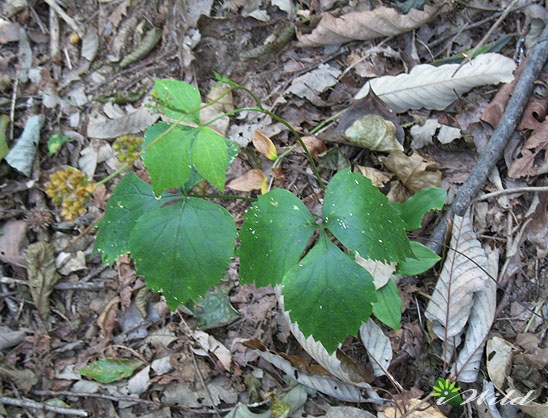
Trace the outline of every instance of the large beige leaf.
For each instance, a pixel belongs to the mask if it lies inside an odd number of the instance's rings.
[[[375,376],[382,376],[388,373],[387,371],[393,356],[390,339],[385,335],[380,327],[370,318],[367,322],[362,322],[360,329],[360,337],[367,351]]]
[[[458,381],[469,383],[476,382],[481,364],[484,350],[483,349],[495,317],[496,305],[496,292],[497,286],[496,279],[498,275],[498,263],[499,255],[497,249],[489,254],[488,261],[488,268],[489,276],[484,273],[484,278],[485,288],[475,293],[474,295],[472,308],[465,337],[465,341],[464,345],[460,351],[456,362],[453,367],[453,371],[458,377]]]
[[[409,74],[401,74],[397,76],[384,76],[370,80],[354,97],[358,99],[366,96],[371,88],[386,104],[399,113],[412,109],[418,109],[422,108],[440,110],[445,109],[460,96],[475,87],[490,84],[506,83],[512,81],[515,64],[512,59],[496,53],[488,53],[479,56],[464,66],[455,74],[460,64],[448,64],[437,67],[427,64],[419,65],[413,68]]]
[[[475,294],[480,291],[485,291],[489,278],[486,273],[488,271],[487,258],[473,230],[469,213],[462,217],[455,215],[453,223],[451,243],[440,275],[425,314],[428,319],[433,322],[433,331],[441,339],[447,343],[454,341],[461,335],[469,319],[474,303]],[[452,353],[445,352],[446,358],[452,358]]]
[[[380,7],[370,11],[348,13],[338,18],[328,13],[324,13],[318,25],[310,34],[298,35],[300,45],[310,47],[339,44],[356,40],[370,40],[380,37],[393,36],[413,30],[420,27],[435,17],[440,10],[440,6],[425,6],[423,11],[415,9],[404,15],[394,8]]]

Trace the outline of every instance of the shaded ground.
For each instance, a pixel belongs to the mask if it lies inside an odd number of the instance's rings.
[[[89,203],[86,215],[67,223],[43,192],[49,174],[64,166],[78,167],[100,180],[118,168],[111,145],[118,135],[142,132],[150,122],[144,107],[155,78],[174,78],[196,84],[205,95],[215,84],[214,71],[248,87],[264,103],[304,135],[348,104],[369,77],[399,73],[418,64],[444,58],[476,46],[507,4],[497,1],[481,7],[455,6],[414,31],[389,38],[347,42],[344,46],[300,47],[292,36],[275,48],[253,49],[270,36],[289,30],[288,14],[277,7],[250,2],[155,2],[128,1],[64,2],[61,8],[76,23],[74,28],[63,14],[53,13],[55,1],[37,2],[16,10],[11,1],[3,5],[0,32],[0,112],[11,120],[5,134],[11,147],[32,114],[42,115],[45,120],[30,175],[24,176],[3,162],[0,168],[1,223],[0,258],[2,262],[0,347],[3,396],[20,402],[17,407],[4,403],[0,416],[57,416],[34,405],[21,406],[29,399],[42,404],[54,399],[91,416],[127,417],[224,416],[237,402],[262,404],[270,391],[280,396],[290,387],[280,371],[241,343],[256,338],[271,350],[310,360],[292,336],[279,311],[273,290],[237,285],[236,265],[231,267],[228,282],[216,290],[230,294],[230,301],[240,314],[237,320],[212,319],[182,311],[170,312],[160,298],[146,291],[129,258],[123,257],[113,266],[103,266],[99,254],[93,254],[94,226],[104,212],[106,201],[118,179],[105,184]],[[522,192],[490,198],[474,205],[474,228],[483,245],[500,249],[497,314],[492,333],[514,344],[522,355],[509,373],[525,392],[537,388],[536,401],[546,403],[548,247],[547,193]],[[436,378],[443,376],[442,347],[425,322],[424,311],[436,282],[438,268],[423,276],[404,279],[398,284],[405,304],[400,331],[387,330],[395,354],[389,371],[402,389],[404,400],[428,395]],[[442,177],[441,186],[448,191],[450,201],[475,164],[478,149],[484,147],[494,129],[479,118],[500,87],[488,86],[474,90],[442,112],[419,110],[401,113],[397,124],[405,129],[404,150],[411,154],[410,122],[429,119],[463,130],[462,138],[445,146],[436,138],[418,151]],[[484,191],[527,186],[546,186],[546,140],[531,149],[529,162],[512,168],[513,161],[524,158],[523,143],[544,120],[546,109],[525,115],[532,125],[520,127]],[[51,294],[49,314],[40,318],[26,283],[28,259],[24,252],[29,244],[45,240],[54,244],[57,270],[62,277]],[[321,144],[334,152],[320,162],[322,178],[328,179],[340,165],[367,166],[389,174],[381,190],[398,201],[410,194],[386,166],[382,153],[327,141]],[[295,152],[283,159],[283,175],[273,183],[297,194],[313,210],[323,197],[302,152]],[[130,379],[104,385],[83,377],[77,372],[92,361],[108,357],[141,359],[148,366]],[[270,136],[279,150],[286,150],[295,141],[281,123],[246,113],[233,118],[228,136],[246,145],[257,128]],[[510,13],[488,41],[511,36],[499,53],[516,59],[534,14],[523,9]],[[384,397],[391,399],[400,392],[387,377],[375,378],[361,341],[349,337],[342,347]],[[298,2],[311,22],[296,28],[305,34],[327,10],[340,16],[364,6],[329,2]],[[317,392],[295,416],[324,416],[331,406],[349,405],[376,413],[374,406],[349,404]],[[338,71],[337,82],[321,90],[312,85],[307,93],[297,92],[300,77],[326,65]],[[164,28],[160,42],[146,56],[120,69],[119,61],[131,54],[152,28]],[[229,180],[268,163],[248,147],[229,171]],[[71,138],[54,156],[48,156],[47,139],[58,132]],[[413,238],[425,243],[440,216],[431,214]],[[248,204],[226,202],[230,212],[240,224]],[[249,95],[238,91],[233,99],[236,108],[254,105]],[[271,19],[265,22],[255,19],[259,11],[267,11]],[[457,416],[463,411],[444,407],[446,416]],[[145,110],[137,116],[125,118],[137,109]],[[214,321],[215,327],[203,327],[204,321]],[[467,416],[478,416],[479,412],[466,409]],[[133,169],[144,175],[138,163]],[[546,88],[546,77],[538,84]]]

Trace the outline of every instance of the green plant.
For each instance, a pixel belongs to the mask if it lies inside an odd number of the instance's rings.
[[[353,260],[357,254],[366,259],[397,263],[397,274],[416,274],[429,269],[439,258],[423,246],[408,239],[405,232],[418,228],[425,212],[443,207],[446,192],[435,188],[423,190],[403,204],[392,204],[365,176],[346,170],[336,173],[327,185],[321,214],[312,214],[299,198],[287,190],[275,189],[259,197],[248,211],[239,233],[230,213],[221,206],[206,199],[213,196],[193,195],[193,187],[204,179],[220,191],[224,189],[227,169],[239,152],[238,146],[208,127],[217,119],[204,123],[199,120],[202,107],[199,90],[186,83],[170,80],[156,80],[154,92],[158,110],[176,123],[159,122],[145,130],[142,156],[151,178],[150,185],[132,173],[126,174],[114,189],[96,239],[95,250],[102,252],[104,261],[111,263],[127,252],[135,261],[138,274],[144,275],[148,288],[162,292],[171,310],[201,296],[221,279],[234,255],[240,256],[240,283],[255,283],[260,286],[282,284],[286,310],[306,335],[312,335],[332,352],[347,335],[355,335],[362,321],[366,321],[372,313],[381,321],[395,328],[399,327],[402,303],[393,280],[377,290],[372,275]],[[231,89],[242,88],[255,99],[257,107],[245,109],[266,113],[285,124],[303,146],[319,182],[323,185],[313,160],[298,134],[287,122],[265,109],[251,91],[220,77]],[[241,244],[236,248],[238,236]]]

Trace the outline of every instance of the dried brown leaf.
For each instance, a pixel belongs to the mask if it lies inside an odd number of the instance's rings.
[[[441,172],[438,170],[433,170],[435,163],[424,159],[421,155],[416,152],[409,156],[400,151],[394,151],[384,160],[384,164],[393,172],[394,172],[402,183],[411,193],[415,193],[420,190],[429,187],[441,187]]]
[[[40,316],[43,320],[47,319],[49,312],[50,302],[49,298],[53,290],[54,285],[56,284],[60,277],[56,270],[54,249],[52,244],[47,242],[42,241],[32,244],[30,244],[25,251],[26,255],[27,268],[27,272],[30,289],[33,300]]]
[[[382,188],[389,181],[390,181],[393,175],[381,171],[372,167],[366,167],[358,165],[356,167],[363,176],[369,178],[372,182],[375,187]]]
[[[110,301],[104,309],[99,316],[97,320],[97,324],[102,331],[103,335],[106,340],[110,339],[113,330],[116,325],[117,321],[117,317],[120,310],[120,297],[115,297]]]
[[[325,144],[322,140],[315,136],[303,136],[302,139],[306,147],[311,154],[314,159],[317,159],[318,154],[321,154],[328,150]]]
[[[227,187],[234,190],[245,192],[256,190],[261,190],[263,193],[267,191],[267,180],[263,172],[259,169],[252,169],[243,175],[233,180],[227,184]]]
[[[368,114],[355,121],[350,127],[346,129],[343,135],[349,142],[355,145],[375,151],[385,152],[398,151],[403,151],[403,146],[396,140],[396,126],[390,121],[386,120],[380,116],[375,114]]]
[[[540,175],[548,172],[548,120],[546,120],[536,129],[535,129],[529,138],[525,143],[520,154],[512,164],[509,169],[508,173],[509,177],[515,178]]]
[[[340,44],[356,40],[369,40],[381,37],[393,36],[416,29],[433,19],[441,10],[441,6],[425,6],[423,11],[415,9],[404,15],[394,8],[382,7],[369,11],[348,13],[338,18],[328,13],[323,14],[318,26],[308,35],[298,34],[300,46],[313,47],[325,45]]]
[[[26,262],[23,250],[26,246],[28,242],[26,235],[27,231],[27,223],[22,220],[9,219],[2,227],[1,230],[2,234],[0,236],[0,260],[4,263],[10,264],[15,266],[24,267]]]
[[[21,391],[28,392],[34,385],[38,383],[38,379],[34,373],[30,370],[26,369],[19,369],[8,363],[2,358],[0,361],[0,377],[10,379]]]

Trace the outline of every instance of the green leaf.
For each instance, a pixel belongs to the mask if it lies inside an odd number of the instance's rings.
[[[390,204],[400,216],[406,224],[406,229],[409,231],[415,230],[421,227],[421,223],[424,216],[427,213],[434,210],[441,210],[445,204],[447,193],[444,189],[433,187],[420,190],[414,195],[409,198],[406,202],[402,203],[395,202]]]
[[[199,90],[193,86],[185,82],[168,79],[156,79],[155,82],[153,94],[158,102],[158,110],[171,118],[178,120],[185,114],[189,113],[183,120],[200,124],[199,115],[199,109],[201,105],[201,99]]]
[[[9,116],[1,114],[0,117],[0,162],[9,152],[9,148],[7,140],[8,130],[10,120]]]
[[[358,265],[329,240],[325,233],[321,232],[318,242],[297,266],[288,271],[282,280],[285,309],[290,312],[291,321],[297,322],[305,336],[313,335],[315,339],[320,341],[329,352],[335,351],[338,345],[348,335],[356,335],[362,322],[368,319],[372,311],[372,303],[376,301],[376,294],[373,279],[367,271]]]
[[[388,203],[387,199],[372,183],[369,179],[358,173],[352,173],[347,169],[339,172],[332,178],[326,191],[323,208],[323,214],[324,224],[340,242],[353,252],[357,251],[363,258],[382,261],[400,261],[413,256],[405,230],[405,225]]]
[[[187,197],[176,201],[163,207],[149,211],[140,217],[130,235],[129,244],[132,256],[136,262],[137,272],[145,276],[147,287],[163,293],[169,307],[174,310],[180,303],[187,303],[189,299],[195,299],[205,294],[209,287],[219,283],[233,254],[237,232],[234,222],[230,214],[220,206],[202,199]]]
[[[171,188],[179,188],[189,179],[191,171],[190,150],[194,138],[198,132],[199,128],[192,127],[160,122],[146,129],[143,147],[149,147],[144,154],[144,162],[149,171],[154,192],[158,195]],[[160,135],[164,135],[157,142],[153,143]]]
[[[82,376],[88,377],[101,383],[106,384],[114,382],[130,376],[140,367],[145,363],[138,359],[119,359],[107,358],[105,359],[99,360],[92,363],[81,369],[79,372]]]
[[[275,189],[260,197],[257,202],[248,210],[240,232],[241,246],[239,250],[240,262],[240,279],[245,283],[255,282],[260,286],[279,284],[287,271],[297,264],[302,255],[311,236],[318,227],[311,213],[301,201],[289,191],[282,189]]]
[[[385,286],[377,290],[377,301],[373,305],[373,313],[377,319],[386,325],[396,330],[400,328],[402,304],[401,298],[397,287],[393,280],[389,280]]]
[[[415,258],[409,258],[397,264],[396,274],[406,276],[410,276],[420,274],[428,270],[436,264],[441,259],[438,255],[422,244],[414,241],[410,242]]]
[[[118,185],[114,189],[112,195],[108,201],[105,215],[98,225],[99,230],[95,240],[94,249],[95,252],[102,252],[102,260],[111,264],[120,256],[129,252],[129,237],[132,230],[138,219],[141,215],[161,206],[166,201],[156,199],[150,185],[137,177],[135,173],[131,172],[122,178]]]
[[[198,131],[192,147],[192,162],[197,171],[216,188],[223,192],[225,184],[228,155],[227,143],[224,137],[207,127],[202,127]]]
[[[61,134],[57,133],[51,136],[48,141],[47,148],[48,146],[49,156],[51,157],[67,142],[71,139],[68,135],[61,136]]]

